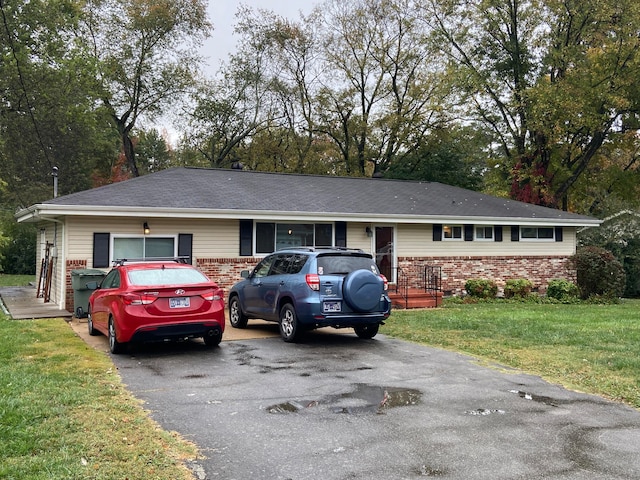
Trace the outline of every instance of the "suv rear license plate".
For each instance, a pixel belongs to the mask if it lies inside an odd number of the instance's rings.
[[[330,313],[341,312],[341,302],[339,301],[329,301],[327,302],[323,302],[323,313]]]
[[[190,307],[190,298],[188,297],[176,297],[172,298],[169,298],[169,304],[170,308],[186,308]]]

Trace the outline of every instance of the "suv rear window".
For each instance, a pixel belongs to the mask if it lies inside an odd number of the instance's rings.
[[[379,275],[378,269],[371,257],[364,255],[339,255],[321,255],[317,257],[317,266],[319,275],[343,274],[345,275],[353,271],[361,269],[369,270]]]

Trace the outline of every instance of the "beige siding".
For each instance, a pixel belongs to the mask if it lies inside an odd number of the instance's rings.
[[[367,223],[348,223],[347,228],[347,247],[352,248],[359,248],[368,253],[372,253],[373,247],[373,238],[366,235],[366,227],[372,225]]]
[[[193,234],[193,257],[198,258],[238,257],[239,247],[238,220],[189,220],[182,221],[178,219],[147,219],[150,230],[149,236],[176,236],[180,233],[188,233]],[[92,262],[93,252],[93,234],[99,232],[123,235],[142,236],[142,226],[144,222],[138,219],[102,218],[72,218],[68,219],[69,231],[69,259],[86,260],[88,268],[93,268]]]
[[[466,242],[462,240],[440,241],[433,242],[432,225],[398,225],[396,235],[397,239],[396,252],[398,256],[409,257],[438,256],[501,256],[524,255],[542,256],[555,255],[574,255],[576,246],[576,228],[564,228],[562,242],[548,241],[527,241],[511,242],[509,226],[504,228],[503,242],[473,240],[472,242]]]

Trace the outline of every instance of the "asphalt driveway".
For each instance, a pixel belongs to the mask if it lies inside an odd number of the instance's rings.
[[[198,479],[409,479],[430,477],[453,479],[621,479],[640,478],[640,411],[596,397],[572,392],[529,375],[496,366],[479,366],[474,358],[379,336],[364,342],[351,333],[312,333],[303,344],[286,344],[277,338],[225,340],[220,347],[209,351],[200,342],[146,347],[132,354],[112,357],[125,383],[165,429],[178,432],[199,446],[203,456],[190,466]]]

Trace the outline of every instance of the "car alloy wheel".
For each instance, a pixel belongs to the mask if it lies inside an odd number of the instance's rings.
[[[294,307],[290,304],[285,304],[282,308],[280,314],[280,332],[282,337],[285,342],[293,342],[298,338],[299,327]]]

